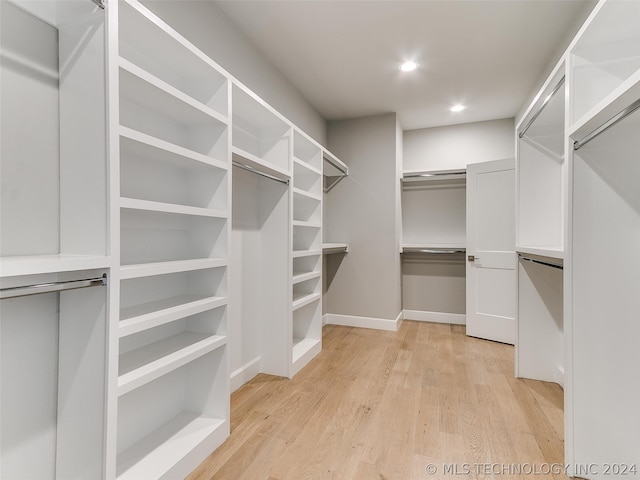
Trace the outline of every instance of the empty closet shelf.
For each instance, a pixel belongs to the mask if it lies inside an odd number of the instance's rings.
[[[17,256],[0,258],[0,277],[7,277],[46,273],[53,273],[95,269],[101,269],[110,267],[110,260],[107,256],[75,255],[60,254],[58,255],[49,255]]]
[[[293,191],[294,195],[299,195],[299,196],[318,201],[321,201],[321,196],[305,191],[301,189],[293,187]]]
[[[305,273],[295,274],[293,276],[292,283],[295,284],[308,280],[309,280],[320,277],[321,276],[321,272],[309,272]]]
[[[218,218],[227,218],[229,214],[225,211],[219,210],[160,202],[130,198],[126,198],[122,197],[120,201],[121,208],[125,209],[149,211],[167,213],[174,213],[178,214],[198,216]]]
[[[323,227],[320,223],[314,222],[305,221],[293,220],[292,225],[295,227],[319,228]]]
[[[516,252],[520,254],[532,255],[549,258],[562,260],[564,257],[564,249],[560,247],[561,248],[545,247],[516,247]]]
[[[322,294],[316,293],[306,294],[308,293],[296,294],[294,292],[292,306],[292,310],[296,310],[309,304],[320,299]]]
[[[168,163],[177,166],[210,166],[226,170],[228,165],[224,162],[198,152],[121,125],[119,128],[122,156],[147,157],[151,157],[155,161]]]
[[[223,258],[202,258],[200,259],[194,259],[149,263],[122,265],[120,270],[121,280],[157,275],[190,271],[211,268],[222,267],[227,265],[227,259]]]
[[[302,359],[308,354],[312,352],[317,348],[319,349],[321,343],[319,339],[303,338],[293,338],[293,350],[292,355],[294,364]]]
[[[119,360],[118,394],[122,395],[178,368],[226,344],[227,336],[201,334],[185,332],[120,355]]]
[[[292,254],[292,258],[296,258],[319,255],[323,253],[321,250],[317,250],[316,249],[312,250],[304,250],[294,251]]]
[[[466,169],[457,169],[455,170],[427,171],[403,171],[402,182],[418,182],[441,181],[447,180],[448,181],[455,181],[466,182]]]
[[[322,243],[322,253],[324,254],[349,253],[349,247],[347,243]]]
[[[287,171],[273,164],[271,164],[261,159],[257,156],[241,149],[237,147],[232,147],[232,157],[234,162],[241,166],[245,167],[249,170],[264,174],[284,182],[288,182],[291,177]]]
[[[120,311],[119,333],[120,337],[130,335],[151,328],[168,323],[172,321],[226,305],[228,301],[226,297],[184,294],[160,300],[123,308]]]
[[[293,157],[294,163],[304,168],[317,175],[321,175],[322,174],[320,170],[306,162],[302,160],[295,157]]]
[[[195,448],[202,444],[207,444],[210,437],[219,437],[220,444],[227,434],[226,420],[204,416],[195,415],[191,413],[184,412],[179,414],[132,446],[118,455],[117,460],[117,480],[137,480],[147,478],[161,478],[176,464],[191,452]],[[217,443],[212,440],[213,445]]]

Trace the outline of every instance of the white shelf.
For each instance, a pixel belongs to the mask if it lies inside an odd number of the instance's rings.
[[[466,182],[466,169],[458,169],[456,170],[426,171],[403,171],[402,182],[425,182],[456,181],[462,183]]]
[[[160,300],[123,308],[120,311],[119,334],[121,338],[144,330],[168,323],[178,319],[204,312],[227,304],[227,298],[223,297],[200,295],[184,294]]]
[[[320,277],[321,276],[321,272],[306,272],[308,273],[303,273],[295,275],[295,273],[292,278],[292,283],[295,284],[300,283],[304,281],[309,280]]]
[[[315,249],[313,250],[303,250],[295,251],[292,253],[292,257],[295,258],[305,257],[310,256],[320,255],[322,254],[322,250]]]
[[[122,265],[120,271],[122,280],[158,275],[221,267],[227,266],[227,260],[223,258],[203,258],[199,259],[182,260],[152,263],[138,264]]]
[[[303,294],[293,295],[292,309],[294,311],[320,299],[322,294],[318,293],[312,293],[310,294],[307,293]]]
[[[323,169],[323,174],[326,176],[348,176],[349,172],[349,169],[347,165],[330,152],[327,150],[323,150],[323,160],[331,167]]]
[[[564,260],[564,250],[560,248],[554,248],[526,247],[518,246],[516,248],[516,252],[519,253],[527,254],[545,257],[556,259]]]
[[[120,198],[120,208],[127,209],[148,211],[178,214],[217,218],[228,218],[227,212],[219,210],[166,203],[146,200],[127,198]]]
[[[120,68],[148,85],[145,84],[132,78],[128,79],[132,82],[125,85],[140,94],[144,103],[145,95],[150,95],[148,88],[150,86],[167,95],[154,96],[153,98],[167,102],[166,108],[171,110],[173,114],[182,110],[183,107],[177,107],[176,100],[224,124],[228,124],[228,118],[222,115],[213,109],[205,105],[134,64],[123,58],[120,58]],[[182,117],[187,121],[188,117]]]
[[[323,226],[322,225],[315,222],[300,221],[294,220],[293,219],[292,224],[294,227],[315,228],[320,228]]]
[[[178,166],[182,166],[186,163],[193,163],[195,167],[205,165],[227,170],[227,163],[197,152],[160,139],[124,126],[119,126],[119,132],[122,139],[127,139],[127,148],[133,150],[133,153],[144,152],[148,149],[157,161],[163,161]]]
[[[302,160],[294,156],[293,159],[294,163],[307,170],[321,177],[322,173],[319,168],[317,168]]]
[[[311,193],[305,191],[295,187],[292,189],[294,194],[297,195],[313,200],[320,202],[322,198],[320,197],[322,196]]]
[[[251,153],[234,146],[232,149],[233,160],[251,168],[251,169],[268,174],[279,179],[287,181],[291,178],[290,174],[286,170],[275,165],[267,162],[261,159],[257,156]]]
[[[321,342],[319,339],[303,338],[293,338],[293,347],[292,354],[295,371],[299,370],[295,365],[299,363],[305,365],[312,358],[320,352],[321,348]]]
[[[109,257],[102,256],[57,254],[59,255],[44,255],[26,256],[4,257],[0,258],[0,278],[5,277],[46,273],[68,272],[72,271],[109,268],[111,266]]]
[[[402,244],[402,251],[409,250],[418,250],[422,249],[429,250],[466,250],[466,245],[459,243],[426,243],[422,244]]]
[[[170,420],[165,424],[151,433],[132,447],[119,454],[117,458],[117,480],[130,480],[153,479],[161,478],[192,451],[205,443],[211,451],[227,437],[227,421],[223,419],[206,417],[183,412]]]
[[[204,355],[225,344],[227,340],[226,336],[201,334],[185,332],[148,345],[119,356],[118,394],[123,395]]]
[[[349,247],[347,243],[322,243],[322,254],[349,253]]]

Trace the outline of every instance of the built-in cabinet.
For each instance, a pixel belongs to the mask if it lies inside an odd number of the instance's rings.
[[[635,400],[640,394],[640,383],[635,367],[640,360],[636,344],[640,331],[636,273],[640,262],[636,247],[640,241],[640,201],[637,182],[640,170],[637,162],[640,96],[640,3],[605,0],[599,2],[550,76],[518,127],[518,249],[520,253],[519,300],[519,330],[516,359],[519,376],[555,381],[565,385],[565,461],[571,475],[595,479],[627,475],[635,477],[640,457],[640,425]]]
[[[404,319],[465,324],[466,266],[465,262],[466,228],[466,170],[449,170],[444,171],[407,171],[403,173],[401,198],[402,214],[402,299]]]
[[[230,432],[229,392],[261,372],[291,377],[321,350],[321,328],[323,155],[332,155],[254,94],[138,1],[16,2],[0,2],[2,27],[1,219],[0,284],[1,291],[0,349],[3,396],[0,405],[0,478],[76,479],[183,478],[226,439]]]

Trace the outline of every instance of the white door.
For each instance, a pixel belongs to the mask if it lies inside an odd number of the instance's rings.
[[[476,164],[468,164],[467,169],[467,211],[466,328],[467,335],[505,343],[514,344],[516,335],[515,314],[516,296],[516,270],[517,258],[515,252],[515,178],[513,158]]]

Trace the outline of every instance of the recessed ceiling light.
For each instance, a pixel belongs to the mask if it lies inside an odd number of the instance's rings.
[[[403,63],[400,68],[402,72],[409,72],[414,70],[417,68],[417,64],[415,62],[411,61],[407,61]]]
[[[466,107],[464,105],[460,104],[453,105],[450,109],[451,112],[459,112],[463,111]]]

